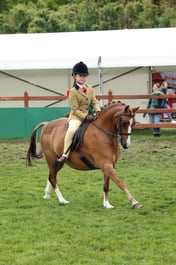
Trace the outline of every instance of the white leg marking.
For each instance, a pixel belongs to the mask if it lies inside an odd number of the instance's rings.
[[[105,194],[104,197],[103,204],[105,208],[110,209],[110,208],[114,208],[115,207],[111,205],[108,200],[105,199]]]
[[[60,191],[58,187],[59,186],[56,186],[55,191],[58,198],[60,204],[68,204],[69,202],[70,201],[65,200]]]
[[[50,198],[50,194],[52,187],[51,183],[49,181],[48,179],[45,190],[45,195],[42,197],[45,199],[49,199]]]

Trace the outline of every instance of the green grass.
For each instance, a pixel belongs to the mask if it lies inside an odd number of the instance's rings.
[[[114,209],[105,209],[102,205],[103,194],[102,190],[103,178],[101,171],[76,171],[65,166],[60,173],[59,182],[60,188],[65,198],[70,201],[70,205],[60,206],[54,192],[51,193],[51,200],[42,199],[47,178],[48,170],[45,161],[34,162],[32,168],[26,168],[25,159],[28,142],[24,140],[0,140],[0,151],[1,155],[0,164],[0,265],[81,265],[162,265],[176,265],[176,242],[175,238],[176,232],[176,202],[176,172],[176,137],[175,130],[163,128],[161,137],[156,139],[151,134],[151,130],[133,130],[132,143],[129,149],[121,151],[121,155],[116,167],[117,173],[126,184],[133,195],[144,206],[137,210],[132,210],[131,206],[123,192],[111,181],[110,186],[110,203],[114,205]]]

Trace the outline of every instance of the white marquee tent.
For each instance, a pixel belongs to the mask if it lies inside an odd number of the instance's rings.
[[[132,29],[105,31],[76,32],[68,33],[45,33],[0,35],[0,70],[8,70],[41,69],[68,69],[72,68],[73,64],[79,60],[85,61],[90,68],[97,68],[98,57],[101,56],[102,60],[102,67],[106,68],[119,67],[153,66],[157,67],[176,66],[176,53],[175,44],[176,28],[159,28],[157,29]]]
[[[85,62],[88,66],[90,71],[90,75],[88,80],[90,84],[94,85],[96,95],[100,93],[107,94],[108,89],[112,89],[114,94],[146,94],[150,92],[151,84],[151,71],[168,72],[176,72],[176,51],[175,44],[176,28],[159,28],[157,29],[130,29],[106,31],[77,32],[63,33],[45,33],[23,34],[6,34],[0,35],[0,95],[5,96],[21,96],[26,89],[30,95],[44,95],[65,94],[65,90],[71,86],[73,81],[71,75],[71,70],[74,64],[80,61]],[[0,107],[10,107],[9,106],[19,107],[23,106],[23,102],[0,102]],[[34,102],[29,103],[31,107],[36,106],[45,106],[51,102]],[[146,106],[146,100],[140,100],[132,105],[140,105],[142,108]],[[58,106],[65,106],[66,102],[60,102]]]

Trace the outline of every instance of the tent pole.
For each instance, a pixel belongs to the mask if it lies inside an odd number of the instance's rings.
[[[150,94],[152,91],[152,82],[153,84],[152,80],[152,76],[153,68],[151,65],[149,68],[149,82],[148,93]]]
[[[99,91],[100,95],[103,95],[104,94],[103,89],[103,79],[102,66],[101,65],[102,59],[100,55],[98,58],[98,72],[99,86]],[[102,99],[100,101],[100,106],[103,107],[104,103]]]

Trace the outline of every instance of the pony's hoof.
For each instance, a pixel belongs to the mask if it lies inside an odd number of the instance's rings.
[[[69,204],[70,202],[66,200],[61,200],[63,201],[58,202],[63,205],[64,204]]]
[[[138,202],[137,202],[133,204],[132,207],[134,209],[138,209],[142,207],[142,205]]]
[[[50,199],[50,195],[49,194],[45,194],[43,197],[43,199]]]
[[[106,209],[110,209],[114,208],[113,204],[112,206],[108,201],[104,202],[103,204]]]

